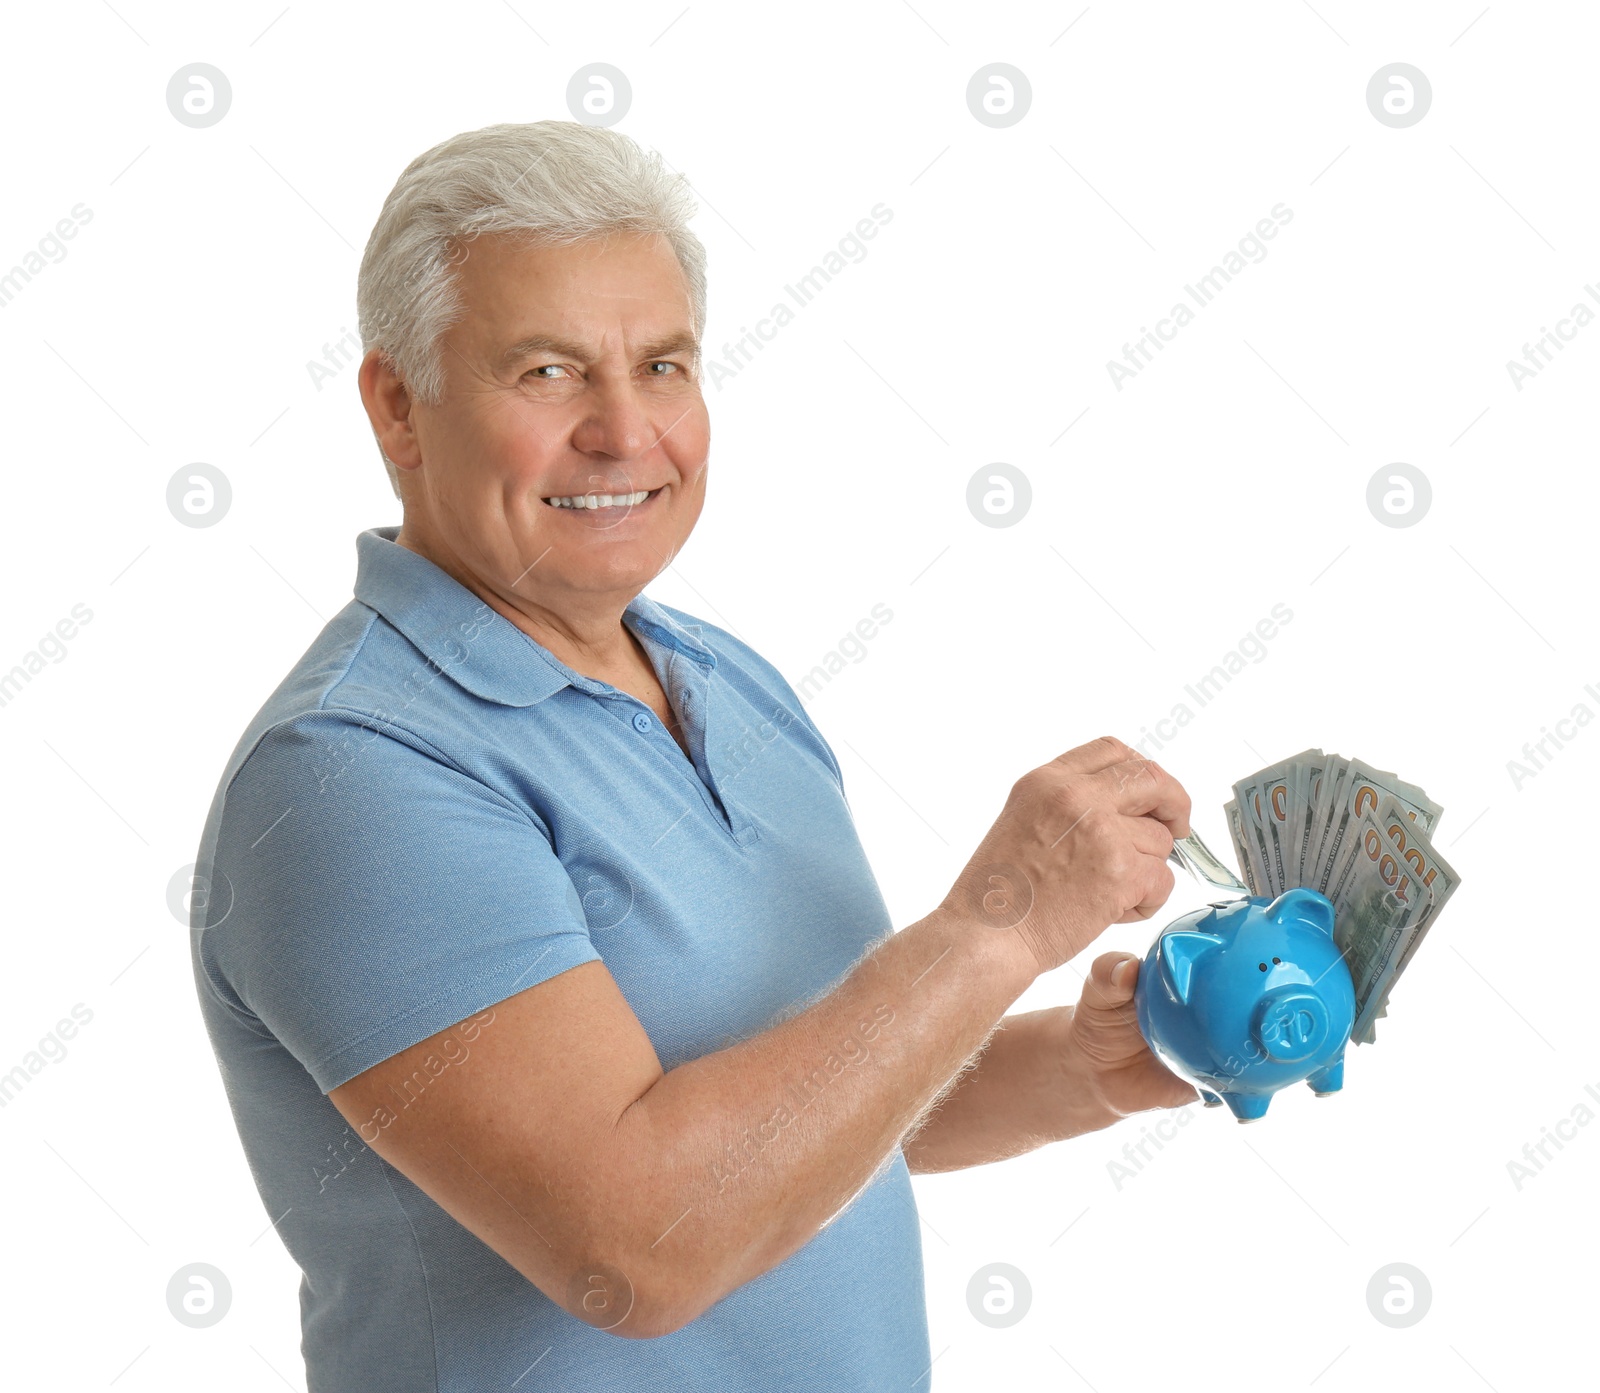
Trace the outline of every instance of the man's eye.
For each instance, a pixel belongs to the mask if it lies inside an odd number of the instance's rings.
[[[679,365],[672,362],[663,360],[652,363],[648,366],[652,369],[659,368],[665,368],[670,370],[670,373],[653,373],[649,374],[663,376],[674,374],[679,371]]]
[[[549,365],[542,365],[529,370],[528,376],[540,377],[544,380],[558,380],[552,376],[547,378],[544,374],[553,374],[564,370],[561,365],[551,364]]]

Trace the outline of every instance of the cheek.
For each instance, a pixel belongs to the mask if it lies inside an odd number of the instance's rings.
[[[547,466],[555,437],[541,433],[533,412],[518,402],[504,397],[473,397],[455,404],[454,409],[442,414],[435,434],[451,453],[461,475],[531,476]]]
[[[671,455],[672,462],[687,486],[687,491],[698,495],[704,490],[709,460],[710,432],[703,424],[699,429],[683,438]]]
[[[531,417],[532,413],[506,403],[477,424],[477,438],[483,447],[486,465],[501,477],[507,476],[533,478],[548,467],[558,436],[542,434]]]
[[[711,429],[708,408],[701,397],[686,411],[675,411],[661,426],[667,452],[674,464],[686,477],[703,469],[709,452]]]

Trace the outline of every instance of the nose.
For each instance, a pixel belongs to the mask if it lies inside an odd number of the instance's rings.
[[[1253,1033],[1267,1055],[1281,1062],[1296,1062],[1312,1056],[1328,1038],[1330,1027],[1328,1012],[1320,997],[1303,987],[1286,987],[1267,993],[1255,1008],[1252,1024]]]
[[[658,437],[649,415],[631,383],[603,382],[592,387],[588,393],[583,416],[573,433],[572,442],[575,448],[590,456],[604,456],[621,463],[633,461],[654,446]]]

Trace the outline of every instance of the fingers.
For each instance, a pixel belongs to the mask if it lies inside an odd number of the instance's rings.
[[[1121,761],[1096,772],[1096,777],[1105,787],[1108,799],[1121,813],[1134,817],[1149,816],[1166,825],[1174,837],[1189,836],[1191,829],[1189,822],[1191,805],[1189,796],[1178,781],[1154,761],[1137,758]]]
[[[1166,903],[1175,885],[1175,875],[1169,862],[1152,858],[1146,861],[1146,876],[1138,902],[1115,922],[1122,923],[1132,923],[1150,919]]]
[[[1140,961],[1136,955],[1119,952],[1106,952],[1095,958],[1083,988],[1081,1000],[1087,1005],[1109,1007],[1125,1006],[1133,998]]]
[[[1166,825],[1152,817],[1115,814],[1124,827],[1129,841],[1135,849],[1142,853],[1164,861],[1171,855],[1174,842],[1173,834]]]
[[[1102,777],[1118,811],[1135,816],[1149,815],[1168,826],[1176,838],[1190,835],[1190,798],[1180,784],[1156,762],[1145,758],[1115,736],[1103,736],[1057,756],[1050,765],[1069,774]]]
[[[1097,1030],[1109,1026],[1119,1029],[1133,1023],[1135,1016],[1132,1004],[1140,961],[1138,957],[1124,952],[1105,952],[1094,959],[1084,979],[1079,1002],[1078,1027]],[[1104,1013],[1104,1020],[1095,1020],[1096,1013]]]
[[[1051,761],[1052,765],[1068,773],[1085,775],[1094,774],[1120,763],[1138,758],[1135,751],[1114,736],[1104,736],[1065,752]]]

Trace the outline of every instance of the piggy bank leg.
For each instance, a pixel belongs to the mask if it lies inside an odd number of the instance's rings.
[[[1266,1113],[1270,1100],[1270,1094],[1248,1094],[1228,1093],[1223,1098],[1239,1122],[1243,1123],[1258,1120]]]
[[[1326,1096],[1342,1089],[1344,1060],[1342,1054],[1324,1068],[1313,1073],[1308,1077],[1307,1082],[1317,1096]]]
[[[1218,1094],[1201,1088],[1200,1092],[1203,1102],[1203,1106],[1210,1108],[1222,1105],[1223,1100]]]

